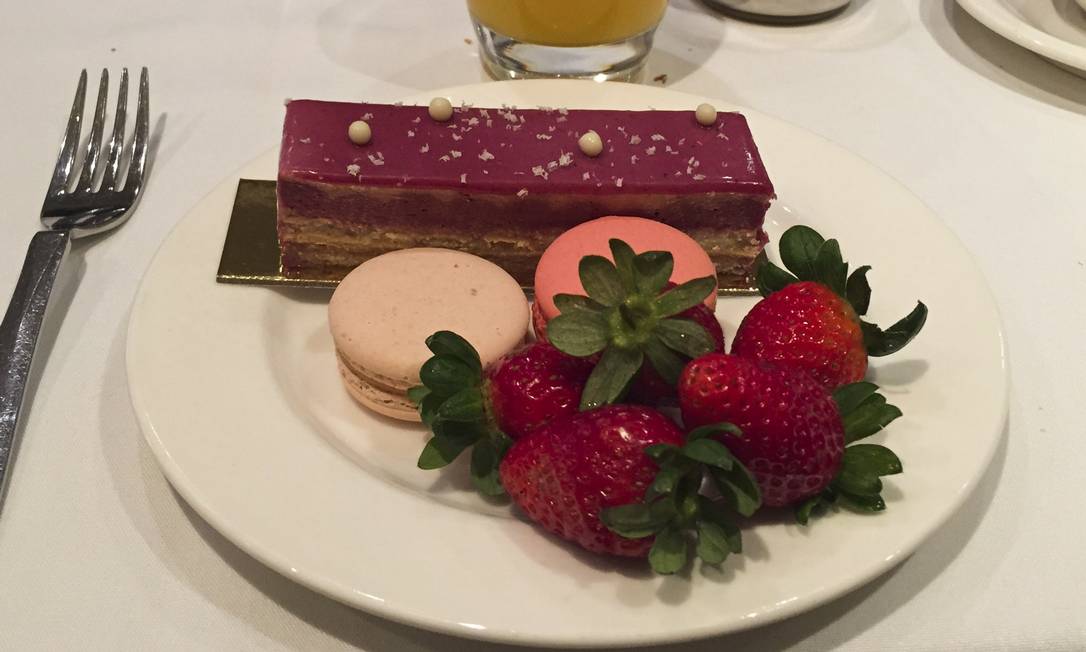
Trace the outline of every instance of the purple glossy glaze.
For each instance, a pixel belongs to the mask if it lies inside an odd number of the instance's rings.
[[[465,188],[484,193],[591,193],[670,194],[734,192],[771,198],[774,191],[744,117],[736,113],[720,113],[716,124],[708,128],[698,124],[692,111],[642,111],[458,108],[452,120],[443,124],[430,118],[426,107],[296,100],[287,104],[279,172],[280,180],[427,188]],[[577,143],[580,134],[594,129],[605,142],[604,152],[596,159],[583,155]],[[364,118],[372,127],[372,141],[363,147],[353,144],[346,135],[350,122]]]

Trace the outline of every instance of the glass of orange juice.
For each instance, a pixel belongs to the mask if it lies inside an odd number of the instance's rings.
[[[545,77],[591,78],[599,81],[636,79],[651,48],[655,31],[667,8],[667,0],[466,0],[477,33],[483,66],[490,75],[498,79]]]

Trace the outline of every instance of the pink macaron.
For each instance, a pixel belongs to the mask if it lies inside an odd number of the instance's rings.
[[[368,260],[346,276],[335,291],[329,305],[329,325],[334,341],[341,377],[350,395],[364,406],[388,417],[418,422],[417,410],[407,396],[407,389],[420,384],[419,368],[432,355],[424,340],[439,329],[457,332],[477,349],[484,367],[521,345],[527,337],[529,318],[528,302],[520,285],[499,266],[473,255],[448,249],[420,248],[395,251]]]
[[[587,255],[599,255],[611,259],[609,240],[615,238],[625,241],[637,254],[649,251],[669,251],[674,257],[674,268],[670,280],[678,284],[697,278],[716,275],[716,267],[702,247],[689,236],[675,228],[657,221],[638,217],[608,216],[585,222],[564,232],[544,252],[537,266],[534,281],[535,301],[532,307],[532,319],[536,334],[543,338],[546,322],[559,314],[553,299],[556,294],[585,294],[578,272],[580,260]],[[709,309],[716,309],[716,291],[704,300]]]

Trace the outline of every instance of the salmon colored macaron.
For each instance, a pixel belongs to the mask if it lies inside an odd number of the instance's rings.
[[[418,422],[418,412],[407,396],[407,389],[420,384],[419,368],[432,355],[424,341],[437,330],[450,330],[462,336],[477,349],[484,367],[519,346],[526,338],[529,322],[529,305],[521,287],[508,273],[489,261],[460,251],[435,248],[420,248],[395,251],[370,259],[349,273],[337,287],[329,305],[329,325],[334,340],[340,374],[349,393],[362,405],[387,417]]]
[[[587,255],[598,255],[612,259],[608,240],[615,238],[625,241],[637,254],[649,251],[669,251],[674,257],[674,267],[670,280],[678,284],[697,278],[716,275],[715,265],[701,246],[689,236],[675,228],[657,221],[638,217],[608,216],[585,222],[564,232],[544,251],[537,266],[534,280],[535,300],[532,311],[536,333],[543,336],[546,322],[559,314],[553,299],[556,294],[585,294],[578,272],[581,258]],[[704,300],[709,309],[716,309],[716,291]]]

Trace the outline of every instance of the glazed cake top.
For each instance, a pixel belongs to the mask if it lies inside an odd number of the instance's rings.
[[[279,178],[372,186],[443,188],[468,188],[476,192],[513,193],[665,193],[740,192],[771,197],[774,191],[743,115],[720,112],[715,123],[707,128],[696,121],[694,111],[639,111],[491,108],[458,107],[448,123],[432,120],[426,107],[296,100],[288,102],[280,158]],[[583,154],[578,144],[579,137],[590,129],[599,134],[605,146],[596,159]],[[348,127],[355,120],[364,120],[372,127],[372,141],[358,146],[348,139]]]

